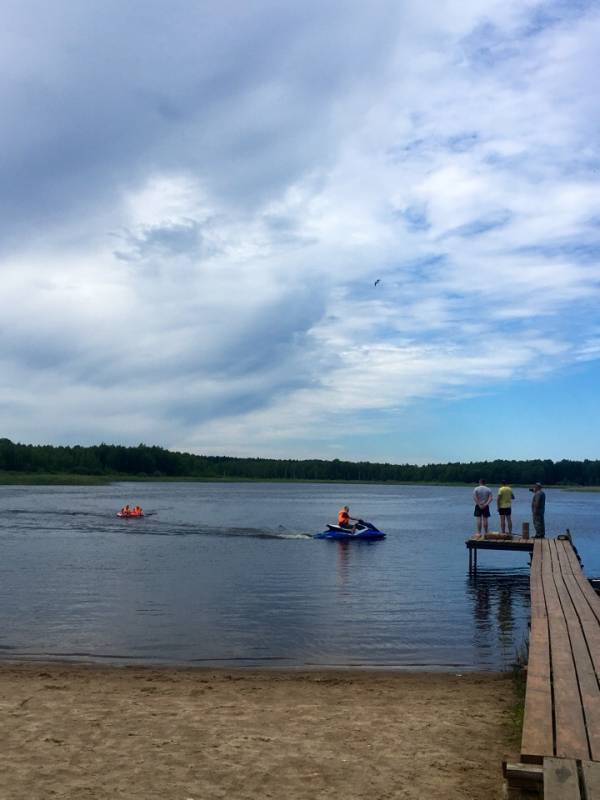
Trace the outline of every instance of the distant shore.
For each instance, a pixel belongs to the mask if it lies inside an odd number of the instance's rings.
[[[348,800],[399,796],[412,800],[428,797],[463,800],[475,797],[501,798],[501,762],[504,755],[517,747],[514,717],[515,691],[511,674],[396,673],[339,671],[248,671],[5,663],[0,665],[0,711],[3,734],[0,769],[11,800],[45,797],[146,800],[151,797],[214,800],[225,797],[249,800],[268,798],[342,797]]]
[[[472,487],[473,483],[463,482],[419,481],[392,481],[313,479],[228,477],[168,476],[146,476],[123,474],[101,475],[84,475],[68,473],[45,473],[0,471],[0,485],[47,486],[104,486],[124,482],[155,483],[266,483],[307,484],[377,485],[464,487]],[[563,484],[547,485],[545,488],[577,492],[600,492],[600,486],[586,486]],[[513,488],[528,488],[529,484],[512,483]]]

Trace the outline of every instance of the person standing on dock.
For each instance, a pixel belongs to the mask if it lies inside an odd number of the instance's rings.
[[[545,538],[545,494],[541,482],[536,482],[534,486],[529,490],[534,493],[533,495],[531,507],[532,507],[532,514],[535,531],[535,538]]]
[[[515,498],[511,487],[507,485],[506,481],[501,481],[501,485],[498,491],[497,498],[497,504],[498,512],[500,516],[501,532],[506,534],[506,527],[508,527],[508,533],[512,535],[512,518],[511,514],[512,508],[512,502]]]
[[[488,533],[488,520],[490,516],[490,511],[489,507],[493,499],[492,491],[486,486],[484,480],[480,478],[478,486],[473,490],[473,497],[475,504],[474,516],[477,518],[477,535],[481,537],[483,524],[483,529],[484,535]]]

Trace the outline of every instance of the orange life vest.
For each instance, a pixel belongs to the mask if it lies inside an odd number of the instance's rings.
[[[345,525],[349,525],[350,518],[347,510],[343,509],[338,512],[338,525],[344,526]]]

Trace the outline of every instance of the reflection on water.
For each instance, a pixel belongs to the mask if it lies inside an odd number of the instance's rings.
[[[97,660],[207,664],[350,665],[387,668],[438,669],[508,669],[525,637],[529,615],[528,557],[521,553],[481,552],[476,577],[469,580],[465,539],[472,531],[471,488],[310,484],[121,484],[104,487],[0,487],[0,654],[14,658],[79,658]],[[548,533],[571,529],[589,574],[600,574],[600,550],[595,523],[600,515],[600,496],[547,491]],[[342,542],[313,540],[343,503],[388,534],[381,542]],[[515,527],[529,517],[530,495],[525,490],[515,490]],[[123,504],[140,503],[148,514],[140,520],[120,520],[114,515]]]
[[[472,603],[474,622],[474,646],[483,655],[493,648],[498,647],[502,655],[503,662],[515,658],[516,652],[522,642],[516,641],[515,632],[519,632],[525,640],[525,634],[521,621],[528,615],[530,607],[529,574],[521,572],[502,572],[491,570],[479,570],[466,580],[467,594]]]
[[[358,544],[340,540],[336,542],[337,556],[337,571],[338,579],[337,583],[339,587],[343,587],[346,582],[348,574],[350,552],[349,551],[351,544]]]

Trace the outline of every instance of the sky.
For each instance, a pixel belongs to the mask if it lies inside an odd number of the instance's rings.
[[[424,463],[512,458],[598,458],[600,451],[597,399],[600,387],[600,114],[596,85],[600,66],[600,3],[583,0],[387,0],[221,1],[4,0],[0,30],[0,435],[22,442],[60,444],[150,444],[197,453]]]

